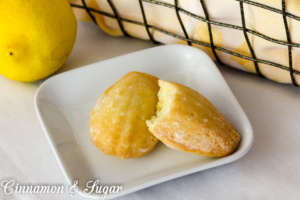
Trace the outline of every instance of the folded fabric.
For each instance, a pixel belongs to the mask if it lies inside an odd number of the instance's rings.
[[[203,50],[214,59],[222,63],[248,72],[257,73],[272,80],[283,83],[292,83],[295,85],[300,84],[300,53],[299,49],[300,37],[300,19],[297,15],[300,11],[300,1],[286,0],[259,0],[253,1],[231,0],[178,0],[163,0],[159,1],[147,0],[124,0],[120,1],[98,0],[69,0],[78,19],[81,20],[94,20],[106,33],[116,36],[127,35],[138,38],[147,39],[166,44],[173,43],[188,44]]]

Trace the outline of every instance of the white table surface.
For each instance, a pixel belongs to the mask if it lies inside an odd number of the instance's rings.
[[[147,199],[226,199],[230,200],[265,199],[300,199],[300,92],[300,88],[296,88],[290,85],[279,84],[238,70],[220,66],[219,68],[248,117],[253,127],[255,137],[253,147],[244,157],[232,163],[183,177],[153,186],[120,198],[124,200]],[[67,190],[69,186],[56,160],[39,122],[34,107],[34,96],[42,81],[34,83],[23,83],[12,81],[0,76],[0,183],[4,180],[16,180],[17,183],[31,185],[65,185],[66,191],[62,194],[20,194],[6,195],[0,186],[0,199],[47,199],[79,200],[88,199],[81,196],[71,197]],[[122,37],[117,38],[104,34],[95,24],[86,22],[79,22],[77,40],[71,55],[63,67],[58,73],[60,73],[92,63],[155,46],[151,42]]]

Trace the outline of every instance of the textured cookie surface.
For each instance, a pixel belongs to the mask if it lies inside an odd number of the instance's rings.
[[[146,122],[149,128],[149,129],[158,139],[168,146],[175,149],[207,156],[218,157],[229,155],[231,153],[236,149],[240,141],[240,137],[238,133],[234,128],[216,108],[202,95],[188,87],[175,83],[159,80],[160,89],[158,94],[159,100],[156,116]]]
[[[158,78],[144,73],[136,72],[130,72],[109,88],[101,95],[91,113],[90,127],[89,129],[92,142],[105,153],[122,159],[138,157],[142,156],[151,151],[158,141],[156,137],[149,131],[145,121],[149,119],[155,114],[158,99],[157,94],[159,90],[158,82]]]

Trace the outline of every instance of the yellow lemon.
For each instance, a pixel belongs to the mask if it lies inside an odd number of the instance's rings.
[[[30,0],[26,1],[22,0],[0,0],[0,74],[10,79],[25,82],[30,82],[45,78],[59,69],[64,63],[70,54],[76,39],[77,27],[77,22],[74,14],[67,0]]]

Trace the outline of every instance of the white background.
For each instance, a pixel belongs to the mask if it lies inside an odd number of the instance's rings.
[[[219,68],[248,117],[253,127],[254,133],[254,143],[252,148],[246,156],[232,163],[176,179],[118,198],[124,200],[149,199],[226,199],[230,200],[265,199],[300,199],[300,193],[300,98],[300,88],[273,82],[248,73],[221,66]],[[23,83],[12,81],[0,76],[0,181],[14,179],[20,184],[43,185],[63,185],[66,191],[62,194],[56,195],[44,194],[40,195],[24,194],[4,195],[2,186],[0,189],[0,199],[14,199],[77,200],[88,199],[80,196],[74,198],[70,197],[69,188],[41,127],[34,109],[34,95],[42,81],[34,83]],[[119,37],[112,37],[103,33],[95,24],[86,22],[79,22],[77,40],[71,55],[59,73],[103,60],[155,46],[150,42],[131,38]]]

